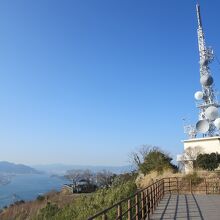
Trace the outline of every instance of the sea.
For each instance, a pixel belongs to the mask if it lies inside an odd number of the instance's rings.
[[[71,182],[63,177],[55,176],[54,176],[47,174],[23,174],[21,175],[15,175],[11,177],[10,176],[10,181],[8,184],[4,185],[0,185],[0,208],[2,208],[11,204],[15,202],[16,201],[22,200],[27,201],[33,200],[37,198],[37,196],[42,195],[50,191],[54,190],[58,191],[62,189],[63,184],[68,184]]]

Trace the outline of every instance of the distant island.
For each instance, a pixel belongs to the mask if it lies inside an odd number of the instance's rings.
[[[22,164],[16,164],[5,161],[0,161],[0,186],[3,185],[9,184],[11,180],[11,179],[14,175],[25,174],[38,174],[42,173],[33,168]]]
[[[39,174],[40,172],[33,168],[26,165],[20,164],[16,164],[5,161],[0,161],[0,174]]]
[[[113,173],[118,174],[125,173],[130,171],[134,169],[133,168],[131,165],[117,166],[101,166],[83,165],[75,165],[55,164],[49,164],[45,165],[33,165],[34,168],[40,171],[51,174],[60,175],[66,175],[66,172],[70,170],[89,170],[93,172],[99,172],[105,170],[109,171]]]

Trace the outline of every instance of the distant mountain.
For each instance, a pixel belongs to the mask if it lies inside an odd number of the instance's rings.
[[[133,170],[132,166],[129,165],[125,166],[100,166],[82,165],[73,165],[55,164],[51,164],[47,165],[35,165],[31,166],[38,170],[52,174],[64,174],[69,170],[84,170],[88,169],[92,171],[92,172],[96,172],[104,170],[107,170],[113,173],[118,174],[124,173]]]
[[[35,169],[31,167],[21,164],[16,164],[5,161],[0,161],[0,174],[37,174],[40,172]]]

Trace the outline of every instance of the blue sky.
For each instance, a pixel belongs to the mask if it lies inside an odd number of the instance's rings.
[[[159,146],[174,156],[182,151],[183,146],[181,142],[184,138],[182,118],[187,117],[195,122],[198,111],[195,107],[194,92],[200,89],[197,40],[197,24],[195,8],[196,1],[156,0],[52,0],[1,0],[0,5],[0,147],[0,160],[6,160],[19,163],[34,164],[60,163],[69,164],[102,165],[123,165],[128,163],[128,154],[143,144],[150,144]],[[216,0],[210,1],[200,0],[201,9],[207,44],[212,45],[216,54],[220,57],[220,42],[219,15],[220,2]],[[220,66],[215,61],[212,65],[212,71],[216,84],[216,89],[220,90]]]

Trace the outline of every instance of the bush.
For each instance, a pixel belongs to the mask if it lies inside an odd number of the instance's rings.
[[[197,173],[198,172],[193,172],[195,173],[185,175],[183,178],[183,182],[184,181],[190,182],[191,179],[191,182],[192,186],[195,186],[199,184],[203,181],[203,178],[199,177]]]
[[[14,204],[17,205],[24,204],[26,202],[23,200],[18,200],[17,202],[16,200]]]
[[[51,217],[53,217],[58,213],[59,209],[57,205],[55,204],[51,204],[53,203],[48,202],[46,206],[47,207],[45,207],[42,209],[41,209],[39,214],[37,218],[37,219],[42,220],[48,220],[53,218]]]
[[[88,195],[80,195],[76,197],[72,203],[64,207],[65,208],[60,209],[52,204],[48,204],[45,208],[43,208],[35,219],[40,220],[67,220],[71,219],[78,220],[87,219],[88,217],[93,215],[107,207],[108,207],[125,198],[133,194],[137,190],[134,179],[135,179],[136,175],[122,175],[110,188],[106,189],[100,189],[93,193]],[[109,219],[114,219],[115,215],[115,209],[113,213],[109,212]]]
[[[41,195],[40,194],[37,198],[38,201],[44,201],[45,199],[45,197]]]
[[[147,174],[151,172],[152,171],[156,171],[161,174],[164,170],[169,169],[177,170],[176,169],[178,168],[173,164],[171,163],[172,159],[170,156],[163,152],[158,148],[153,148],[145,155],[143,163],[142,162],[139,166],[140,171],[144,174]]]
[[[204,169],[205,170],[213,171],[214,170],[219,166],[220,160],[220,155],[217,153],[212,153],[210,154],[199,154],[196,160],[196,165],[200,168]]]

